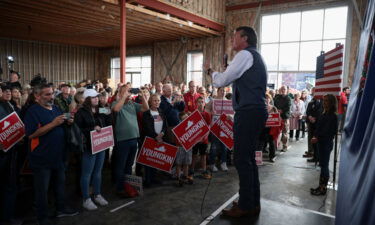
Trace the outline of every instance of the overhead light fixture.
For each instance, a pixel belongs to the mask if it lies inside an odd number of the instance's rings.
[[[166,19],[170,20],[171,19],[170,14],[166,14]]]
[[[191,26],[193,25],[193,22],[189,21],[188,20],[188,25]]]
[[[183,24],[179,24],[180,27],[183,27]]]
[[[106,6],[104,5],[102,5],[101,8],[103,10],[105,10]]]

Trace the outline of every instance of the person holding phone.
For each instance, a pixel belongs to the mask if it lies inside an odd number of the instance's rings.
[[[54,100],[52,87],[47,84],[41,84],[33,88],[36,100],[36,104],[31,105],[27,110],[25,114],[24,120],[26,135],[30,139],[29,165],[33,172],[34,180],[34,188],[37,218],[39,224],[50,224],[48,216],[48,189],[51,178],[54,181],[54,189],[56,197],[56,201],[57,217],[73,216],[79,213],[65,206],[65,166],[64,161],[65,151],[65,131],[63,127],[63,123],[73,123],[72,119],[67,120],[63,113],[58,107],[53,104]]]
[[[116,139],[116,147],[115,168],[116,190],[119,197],[134,197],[138,195],[137,191],[129,184],[124,182],[125,180],[125,175],[132,175],[132,166],[134,162],[137,150],[137,140],[140,136],[137,117],[137,113],[141,111],[143,112],[149,110],[148,100],[145,94],[141,94],[142,100],[142,104],[135,103],[131,100],[130,85],[124,85],[119,90],[118,100],[112,103],[112,110],[115,115],[115,127],[114,131]]]

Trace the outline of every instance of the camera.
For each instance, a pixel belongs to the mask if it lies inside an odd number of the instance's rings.
[[[131,88],[129,91],[130,93],[135,95],[140,93],[140,89],[138,88]]]

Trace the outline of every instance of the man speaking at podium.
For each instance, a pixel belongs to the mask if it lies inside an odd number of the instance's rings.
[[[223,87],[232,84],[233,95],[232,100],[233,107],[235,111],[234,122],[234,161],[239,177],[240,185],[238,202],[233,202],[233,206],[229,209],[223,209],[223,215],[229,217],[258,216],[260,212],[260,186],[258,173],[258,169],[255,159],[256,143],[260,134],[264,127],[268,116],[265,101],[265,96],[267,80],[267,72],[265,64],[261,56],[256,49],[257,43],[257,36],[255,31],[250,27],[243,26],[236,29],[232,38],[232,49],[237,52],[232,61],[223,73],[215,72],[210,69],[208,64],[204,65],[208,75],[212,75],[212,82],[214,87]]]

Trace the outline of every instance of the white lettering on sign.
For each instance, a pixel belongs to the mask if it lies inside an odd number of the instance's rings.
[[[201,119],[198,123],[193,126],[180,138],[183,143],[184,143],[188,140],[189,140],[192,135],[205,125],[205,122],[202,120]]]
[[[219,119],[218,124],[223,131],[231,137],[233,137],[233,133],[221,119],[220,121]]]
[[[4,141],[17,130],[23,127],[23,125],[19,120],[18,122],[11,126],[6,130],[2,133],[0,135],[0,140],[3,141]]]
[[[172,164],[174,158],[172,157],[157,151],[154,151],[150,149],[146,148],[144,148],[143,155],[150,157],[156,158],[160,160],[164,161],[170,164]]]
[[[100,138],[95,140],[94,143],[95,146],[99,145],[105,142],[109,142],[113,141],[113,140],[112,136],[105,136],[107,137]]]

